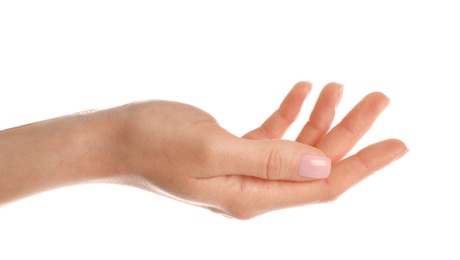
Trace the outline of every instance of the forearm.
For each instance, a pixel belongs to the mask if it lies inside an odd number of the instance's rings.
[[[331,129],[341,90],[341,85],[331,83],[323,89],[308,122],[297,137],[298,141],[280,140],[281,136],[294,121],[309,90],[309,84],[301,82],[294,87],[277,111],[270,116],[262,126],[252,131],[244,138],[238,138],[220,126],[212,116],[196,107],[176,102],[162,101],[137,102],[93,113],[58,118],[6,130],[0,132],[0,205],[9,202],[44,191],[60,187],[91,182],[108,182],[133,186],[196,205],[230,216],[245,219],[274,210],[332,200],[371,174],[388,165],[408,151],[403,141],[391,139],[370,145],[353,155],[345,156],[365,134],[388,104],[389,99],[381,93],[372,93],[363,98],[340,123]],[[295,111],[291,115],[282,111]]]
[[[96,112],[92,114],[62,117],[0,131],[0,205],[9,202],[44,191],[60,187],[94,181],[104,178],[108,178],[119,170],[115,159],[117,149],[113,149],[116,138],[116,128],[110,117],[103,113]]]

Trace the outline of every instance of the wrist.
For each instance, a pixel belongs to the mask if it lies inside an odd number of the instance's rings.
[[[61,117],[0,131],[0,204],[18,199],[48,190],[71,185],[93,182],[103,178],[110,178],[120,168],[116,160],[117,156],[116,141],[116,121],[111,119],[102,111],[89,114]]]
[[[114,109],[103,110],[88,114],[75,116],[75,126],[70,130],[73,136],[73,142],[78,155],[85,164],[81,166],[81,182],[97,182],[116,177],[128,170],[126,167],[126,159],[123,152],[124,141],[122,136],[124,124],[120,117]]]

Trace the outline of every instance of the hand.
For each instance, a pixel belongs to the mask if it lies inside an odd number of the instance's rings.
[[[132,104],[109,110],[124,118],[118,139],[120,150],[117,165],[122,165],[120,173],[112,181],[146,189],[232,217],[246,219],[274,210],[333,200],[355,184],[402,156],[408,150],[402,141],[392,139],[373,144],[348,157],[344,158],[371,126],[390,100],[380,92],[372,93],[363,98],[340,123],[330,130],[343,88],[340,84],[330,83],[323,88],[309,119],[295,141],[279,140],[295,120],[305,99],[311,90],[311,83],[299,82],[293,88],[276,111],[258,128],[239,138],[220,127],[214,118],[202,110],[186,104],[163,101],[154,101]]]

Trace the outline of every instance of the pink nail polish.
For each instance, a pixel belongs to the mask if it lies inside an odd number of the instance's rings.
[[[299,170],[298,175],[304,177],[315,179],[320,179],[328,177],[331,169],[331,162],[329,158],[323,156],[311,155],[305,155],[300,159]]]

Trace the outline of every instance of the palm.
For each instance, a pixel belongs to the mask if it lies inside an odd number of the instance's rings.
[[[355,184],[374,172],[384,167],[396,159],[403,151],[407,149],[401,141],[394,139],[386,140],[369,146],[349,157],[344,158],[369,129],[377,118],[387,105],[389,100],[384,94],[377,92],[369,94],[350,111],[341,122],[331,129],[332,124],[335,114],[335,109],[341,98],[342,86],[335,83],[330,83],[324,87],[310,116],[309,120],[296,138],[296,142],[315,147],[323,152],[331,159],[332,167],[330,176],[326,179],[305,182],[267,181],[261,179],[247,178],[238,181],[251,182],[251,185],[246,185],[255,191],[246,191],[254,195],[267,196],[267,192],[257,191],[261,189],[274,191],[268,194],[271,198],[260,198],[259,202],[269,201],[273,204],[288,205],[294,206],[316,201],[328,201],[334,199]],[[282,137],[290,125],[295,121],[304,101],[311,89],[311,84],[307,82],[298,82],[286,97],[278,109],[259,127],[245,134],[242,138],[252,140],[261,140],[278,139]],[[257,204],[263,210],[264,205]]]
[[[311,87],[311,83],[301,82],[296,84],[277,110],[258,128],[239,138],[222,129],[210,115],[194,107],[178,103],[164,102],[148,103],[149,108],[143,118],[134,121],[141,123],[136,129],[143,129],[147,118],[156,118],[156,122],[163,122],[147,128],[147,132],[135,136],[161,136],[164,149],[161,153],[148,153],[152,145],[148,142],[143,142],[136,145],[135,151],[142,151],[134,158],[144,158],[148,166],[155,165],[151,160],[156,157],[158,165],[165,165],[163,174],[151,175],[156,187],[184,200],[226,215],[246,219],[277,209],[303,205],[333,199],[367,176],[390,163],[407,149],[400,140],[388,140],[374,144],[349,157],[343,159],[370,127],[388,103],[388,98],[379,92],[370,94],[357,104],[341,122],[331,129],[336,107],[341,96],[341,85],[333,83],[327,85],[322,91],[308,121],[294,142],[280,139],[295,120]],[[331,159],[332,168],[328,178],[312,180],[298,175],[300,153],[305,154],[325,155]],[[271,155],[280,152],[277,157]],[[145,149],[138,149],[146,144]],[[178,139],[181,145],[177,148]],[[160,172],[157,168],[153,172]]]

